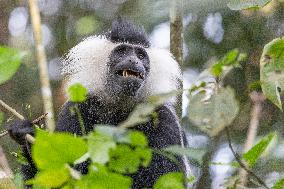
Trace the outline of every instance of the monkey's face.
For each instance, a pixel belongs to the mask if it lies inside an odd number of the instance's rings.
[[[136,96],[138,92],[141,87],[145,82],[149,74],[150,68],[150,64],[148,55],[144,48],[138,46],[134,46],[126,44],[122,44],[113,49],[110,55],[109,60],[108,66],[107,87],[110,92],[114,95],[123,96]]]

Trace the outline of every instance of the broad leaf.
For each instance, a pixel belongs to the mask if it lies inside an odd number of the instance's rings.
[[[104,171],[99,170],[97,171],[93,171],[90,173],[82,177],[76,184],[76,188],[79,189],[127,189],[131,188],[132,183],[132,179],[129,177],[103,170]]]
[[[232,10],[241,10],[253,8],[259,8],[263,7],[267,4],[273,0],[230,0],[229,4],[228,2],[228,7]]]
[[[204,155],[206,151],[203,149],[198,149],[186,147],[186,148],[181,147],[181,146],[174,145],[163,149],[163,151],[165,151],[173,154],[176,155],[182,156],[183,155],[187,156],[189,158],[196,160],[201,163],[203,155]]]
[[[135,146],[139,146],[146,147],[148,144],[147,138],[146,137],[142,132],[138,131],[134,131],[121,128],[117,127],[110,126],[106,125],[97,125],[95,131],[110,137],[112,137],[114,141],[118,143],[122,143],[129,144]]]
[[[255,145],[247,152],[243,154],[243,158],[248,164],[248,166],[252,167],[263,153],[266,149],[269,144],[276,135],[275,133],[272,133],[265,137],[264,137]]]
[[[20,52],[15,49],[8,48],[6,47],[1,47],[0,45],[0,85],[7,81],[8,80],[15,74],[21,63],[21,61],[24,55],[24,53]]]
[[[173,172],[161,176],[154,185],[154,189],[185,189],[184,183],[183,174],[178,172]]]
[[[284,187],[284,178],[281,178],[283,179],[279,179],[273,186],[272,189],[283,189]]]
[[[239,104],[235,97],[234,90],[228,87],[226,88],[221,88],[218,92],[213,94],[210,99],[206,99],[205,94],[201,92],[191,97],[190,96],[189,111],[189,116],[190,120],[202,130],[212,137],[215,136],[227,126],[230,125],[237,115],[239,110]]]
[[[111,157],[108,165],[110,169],[120,173],[135,173],[141,165],[142,166],[147,167],[151,159],[152,153],[150,149],[137,147],[134,149],[127,145],[118,145],[116,149],[111,149],[110,152],[110,157]]]
[[[128,139],[129,142],[128,143],[134,146],[138,146],[145,147],[149,144],[148,143],[146,136],[141,132],[137,131],[131,131],[133,132],[129,132],[128,136],[124,138]]]
[[[65,133],[57,133],[51,134],[47,132],[38,129],[36,133],[36,141],[32,149],[32,154],[34,159],[37,166],[40,170],[51,169],[57,169],[61,167],[66,164],[72,164],[76,160],[82,156],[87,152],[87,144],[83,139],[75,137],[69,134]]]
[[[87,90],[84,86],[79,83],[75,84],[74,84],[68,88],[68,93],[70,100],[70,101],[75,102],[84,102],[86,100],[87,96]]]
[[[88,143],[89,153],[92,160],[92,161],[97,163],[104,164],[109,161],[109,150],[116,147],[116,143],[114,142],[113,138],[107,135],[103,134],[99,132],[92,132],[88,137]]]
[[[247,55],[243,53],[239,53],[239,50],[237,49],[233,49],[225,55],[217,62],[211,67],[211,73],[216,77],[223,77],[233,69],[233,68],[238,67],[240,66],[240,62],[245,60],[247,56]]]
[[[27,183],[31,184],[35,184],[41,186],[56,188],[60,187],[63,184],[70,178],[69,171],[65,166],[60,167],[62,168],[55,169],[51,169],[43,171],[38,172],[33,180],[32,180]]]
[[[125,128],[130,127],[132,127],[138,124],[144,123],[150,120],[151,118],[152,113],[154,112],[156,108],[163,104],[171,98],[172,98],[178,93],[176,92],[171,92],[169,93],[152,96],[149,97],[148,102],[140,104],[138,104],[127,119],[127,120],[120,124],[120,126]]]
[[[275,39],[269,43],[264,47],[260,62],[260,78],[262,90],[265,96],[273,103],[282,110],[282,105],[280,95],[282,90],[283,92],[284,90],[284,38],[279,38]]]

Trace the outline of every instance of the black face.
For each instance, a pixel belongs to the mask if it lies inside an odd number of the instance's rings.
[[[107,86],[111,93],[119,96],[123,95],[128,96],[135,96],[140,88],[144,83],[149,73],[150,67],[149,58],[144,48],[125,44],[121,44],[114,49],[111,53],[109,60],[108,66],[109,70],[109,75],[107,81]]]

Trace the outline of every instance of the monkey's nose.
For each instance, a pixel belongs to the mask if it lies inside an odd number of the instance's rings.
[[[139,64],[140,61],[138,60],[139,59],[133,56],[131,56],[130,58],[129,56],[128,63],[133,64]]]

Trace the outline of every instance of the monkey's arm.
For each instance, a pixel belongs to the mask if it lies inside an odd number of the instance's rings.
[[[7,126],[7,129],[11,138],[21,145],[23,156],[27,159],[28,163],[22,166],[22,170],[21,171],[23,175],[23,180],[28,180],[34,177],[37,172],[37,169],[32,159],[31,154],[31,146],[25,138],[26,134],[30,134],[30,135],[34,136],[34,129],[32,124],[30,120],[26,120],[22,121],[16,121],[12,123]],[[80,135],[81,134],[81,130],[80,128],[78,119],[76,114],[73,114],[74,103],[68,102],[63,106],[62,110],[59,115],[58,121],[56,127],[56,131],[59,131],[73,133]],[[80,164],[78,169],[82,169],[80,167],[81,165]],[[27,188],[29,187],[28,185]]]
[[[21,169],[22,169],[23,177],[24,180],[28,180],[32,178],[33,178],[37,171],[36,167],[32,159],[31,154],[31,146],[25,138],[26,134],[30,134],[30,135],[34,136],[34,129],[31,122],[27,120],[23,120],[25,121],[16,121],[12,123],[7,126],[7,129],[11,138],[21,145],[23,155],[26,159],[27,160],[27,164],[23,165]]]
[[[168,105],[162,105],[156,112],[158,116],[158,117],[151,122],[148,123],[140,128],[141,131],[146,130],[146,134],[148,138],[149,142],[149,144],[151,147],[160,149],[171,145],[185,145],[186,143],[184,135],[184,132],[180,125],[178,117],[176,115],[174,108]]]
[[[181,145],[183,146],[186,142],[184,137],[184,133],[179,124],[179,121],[174,111],[168,105],[164,105],[155,112],[158,114],[158,117],[152,121],[142,125],[138,125],[135,129],[142,131],[148,138],[149,146],[154,149],[158,151],[162,148],[167,147],[171,145]],[[149,167],[141,169],[133,175],[133,188],[152,188],[155,182],[160,176],[169,172],[184,171],[186,166],[185,163],[186,163],[182,157],[177,157],[178,164],[177,164],[166,157],[154,151],[151,163],[150,163]]]

